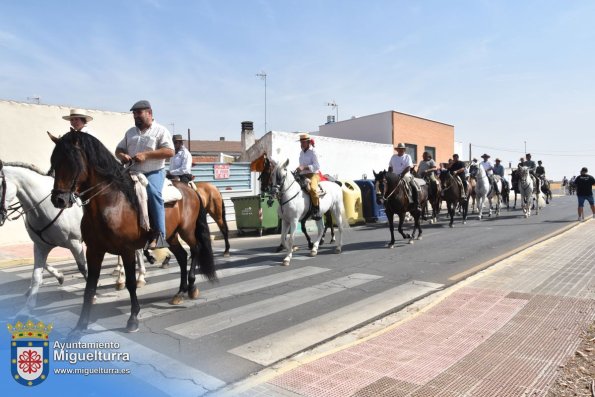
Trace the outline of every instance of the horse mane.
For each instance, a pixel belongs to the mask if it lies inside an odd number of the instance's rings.
[[[31,164],[20,162],[6,162],[5,161],[4,166],[9,166],[28,169],[29,170],[34,172],[42,176],[47,176],[49,175],[36,166]]]
[[[134,184],[128,172],[109,150],[95,137],[87,133],[82,132],[70,131],[60,138],[57,142],[51,157],[52,169],[54,164],[58,163],[65,162],[79,168],[82,167],[78,153],[79,149],[84,153],[87,160],[87,166],[108,181],[112,183],[121,191],[122,191],[131,204],[136,208],[138,207],[138,200],[134,188]]]

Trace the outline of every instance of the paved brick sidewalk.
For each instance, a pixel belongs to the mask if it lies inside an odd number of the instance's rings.
[[[317,358],[298,358],[288,365],[281,365],[274,376],[270,376],[258,385],[258,377],[219,394],[224,395],[263,396],[371,396],[545,396],[556,378],[561,365],[573,355],[580,341],[579,333],[595,320],[595,247],[593,240],[595,221],[587,221],[565,233],[530,248],[503,261],[443,293],[443,297],[413,316],[355,344]]]

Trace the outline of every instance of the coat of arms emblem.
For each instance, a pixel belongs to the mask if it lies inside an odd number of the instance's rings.
[[[24,324],[19,321],[13,326],[8,323],[8,330],[11,334],[11,370],[13,379],[19,383],[26,386],[36,386],[45,380],[49,373],[49,334],[53,328],[52,324],[45,325],[43,322],[34,323],[31,319]]]

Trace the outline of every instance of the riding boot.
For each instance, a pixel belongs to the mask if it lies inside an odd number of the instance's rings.
[[[417,186],[411,186],[412,196],[413,203],[414,207],[416,210],[421,212],[421,209],[419,201],[419,193],[416,187]]]
[[[153,250],[163,248],[169,248],[169,244],[166,241],[164,237],[161,233],[158,233],[157,235],[152,241],[148,242],[147,247],[145,247],[149,250]]]
[[[313,204],[312,209],[312,213],[311,218],[316,221],[321,220],[322,218],[322,216],[320,212],[319,206],[314,206]]]

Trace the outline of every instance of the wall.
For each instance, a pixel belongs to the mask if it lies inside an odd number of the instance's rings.
[[[392,145],[333,138],[313,135],[315,142],[315,148],[317,152],[322,172],[336,177],[341,180],[352,180],[361,179],[364,173],[369,178],[373,178],[372,170],[379,171],[388,167],[388,163],[393,152]],[[256,142],[254,146],[248,149],[246,158],[242,161],[252,161],[266,151],[274,161],[281,163],[289,159],[289,169],[295,169],[298,165],[300,150],[300,145],[298,141],[298,134],[272,131]]]
[[[392,144],[392,111],[379,113],[323,125],[319,126],[319,135],[329,137],[362,141],[385,144]]]
[[[393,141],[395,145],[400,142],[407,144],[408,143],[417,145],[417,162],[421,160],[424,150],[424,146],[431,146],[436,148],[436,162],[447,162],[448,158],[452,157],[454,146],[454,126],[414,116],[396,112],[393,112],[393,121],[394,129]]]
[[[48,170],[50,166],[50,158],[54,145],[45,132],[49,131],[56,135],[62,135],[68,131],[70,127],[69,122],[61,118],[65,115],[69,115],[70,107],[47,105],[40,105],[20,102],[0,100],[0,161],[18,161],[33,164],[44,170]],[[94,118],[88,125],[93,135],[102,141],[110,151],[114,151],[117,144],[122,138],[126,130],[134,125],[133,118],[129,112],[110,112],[94,110],[88,110],[88,114]],[[0,229],[0,245],[30,241],[25,229],[23,221],[7,222]]]

